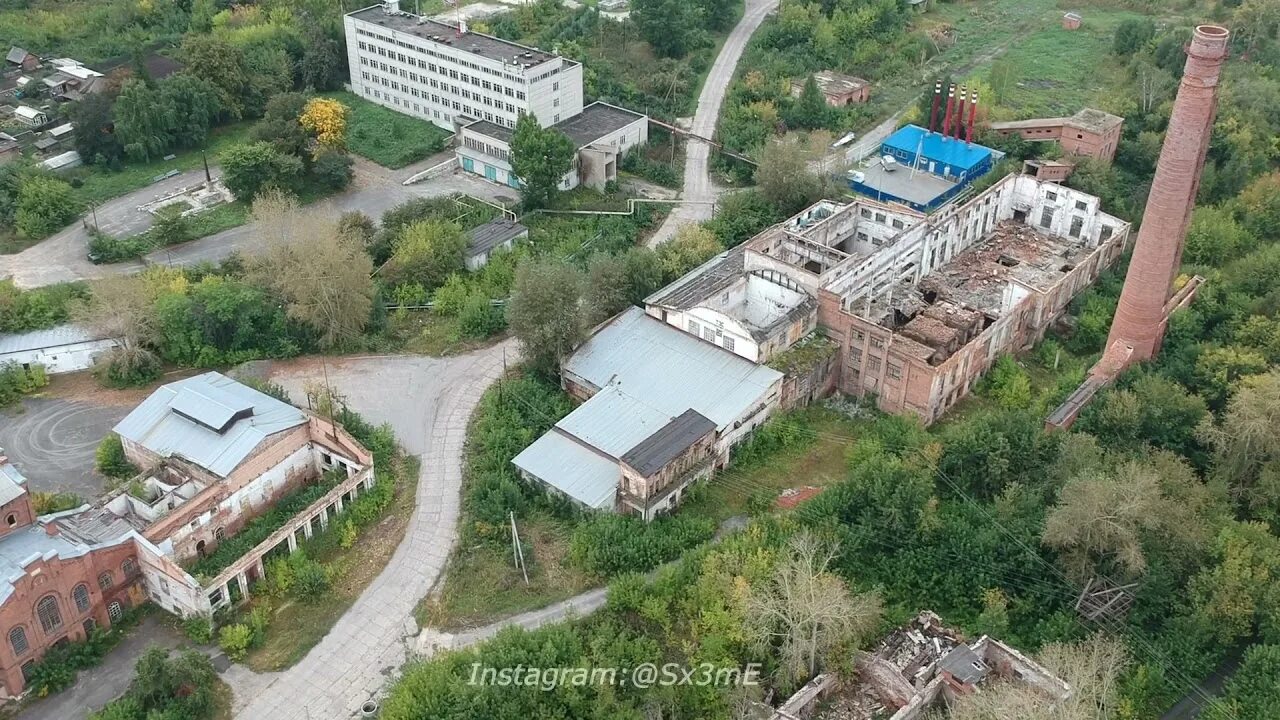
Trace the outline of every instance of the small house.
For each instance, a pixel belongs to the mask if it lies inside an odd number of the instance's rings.
[[[822,93],[828,105],[832,107],[841,107],[852,104],[868,102],[870,94],[870,83],[864,79],[831,71],[822,71],[814,75],[815,84]],[[792,82],[791,95],[798,98],[803,90],[804,81]]]
[[[29,126],[34,127],[40,126],[46,124],[48,120],[47,114],[41,110],[23,105],[16,108],[14,115],[15,120]]]
[[[25,71],[30,71],[39,67],[40,63],[37,56],[22,48],[13,45],[7,54],[6,59],[7,64],[19,67]]]
[[[1066,12],[1062,19],[1062,27],[1066,30],[1075,30],[1079,29],[1082,23],[1082,16],[1076,12]]]
[[[487,264],[492,253],[500,249],[511,249],[516,241],[527,238],[529,234],[528,228],[507,218],[502,218],[481,225],[467,232],[468,242],[465,258],[465,265],[468,271],[475,271]]]

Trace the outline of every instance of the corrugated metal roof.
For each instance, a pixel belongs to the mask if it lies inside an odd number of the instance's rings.
[[[600,389],[612,385],[649,406],[674,418],[691,408],[715,422],[719,429],[723,429],[766,399],[774,385],[783,377],[780,372],[754,363],[648,316],[639,308],[631,307],[600,329],[569,358],[564,369]]]
[[[686,451],[696,442],[716,430],[715,423],[691,408],[671,421],[626,452],[621,459],[642,476],[647,477],[652,476]]]
[[[0,539],[0,603],[4,602],[14,592],[14,584],[26,575],[26,566],[36,559],[42,558],[49,560],[55,557],[68,558],[80,557],[89,551],[89,547],[75,542],[60,535],[49,535],[40,524],[36,523],[28,527],[11,533]]]
[[[46,329],[17,334],[0,335],[0,356],[15,353],[107,339],[104,334],[83,326],[68,324]]]
[[[26,491],[26,479],[14,465],[6,461],[0,461],[0,505],[6,504],[16,499]]]
[[[514,458],[513,464],[572,498],[593,509],[608,509],[613,507],[621,471],[616,463],[593,452],[556,429],[545,434]]]
[[[912,154],[918,154],[927,159],[967,171],[990,159],[992,155],[992,150],[976,143],[971,144],[952,138],[944,138],[938,133],[930,133],[924,128],[914,125],[907,125],[897,131],[883,142],[882,146]]]
[[[614,386],[609,386],[602,390],[557,423],[556,427],[614,458],[619,458],[671,421],[671,416],[644,403]]]
[[[204,468],[220,477],[226,477],[269,436],[307,422],[301,410],[239,383],[217,372],[210,372],[162,386],[120,422],[113,430],[122,437],[134,441],[163,457],[179,456]],[[230,407],[252,407],[252,416],[234,421],[221,434],[175,412],[175,401],[181,396],[187,398],[197,397],[218,398],[220,403]],[[182,394],[189,389],[193,394]]]
[[[485,253],[497,247],[521,237],[527,236],[529,231],[527,227],[507,219],[503,218],[475,227],[467,232],[468,240],[467,257],[474,257]]]

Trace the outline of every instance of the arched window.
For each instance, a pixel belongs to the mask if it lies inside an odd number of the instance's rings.
[[[24,682],[30,682],[32,672],[35,668],[36,664],[34,660],[29,660],[21,666],[21,671],[23,676]]]
[[[19,626],[11,629],[8,635],[10,644],[15,656],[20,656],[29,650],[29,645],[24,627]]]
[[[17,518],[15,513],[11,513],[6,516],[6,523],[10,528],[14,527],[17,523]]]
[[[123,573],[127,576],[135,572],[137,568],[135,557],[128,557],[122,564],[121,568]]]
[[[225,527],[217,527],[214,531],[214,537],[215,541],[220,542],[224,539],[225,535]]]
[[[78,611],[83,612],[87,611],[90,606],[90,599],[88,586],[82,583],[78,585],[73,589],[72,596]]]
[[[86,639],[88,639],[92,632],[96,629],[97,625],[96,621],[92,618],[88,618],[83,623],[83,627]]]
[[[62,624],[62,620],[56,597],[52,595],[48,595],[38,601],[36,608],[36,613],[43,629],[47,634],[59,628]]]
[[[118,621],[122,618],[123,610],[121,603],[117,601],[114,601],[109,604],[108,609],[109,618],[113,623]]]
[[[98,583],[100,588],[104,590],[110,588],[113,584],[112,574],[109,571],[101,573],[98,577]]]

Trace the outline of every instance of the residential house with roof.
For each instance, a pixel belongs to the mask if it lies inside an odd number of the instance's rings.
[[[6,56],[6,63],[28,72],[32,71],[39,67],[40,63],[38,56],[20,47],[12,46]]]
[[[690,485],[727,463],[732,448],[769,417],[779,403],[782,374],[672,327],[633,306],[601,325],[561,367],[564,388],[582,404],[512,460],[522,475],[590,509],[635,513],[648,521],[677,505]]]
[[[118,339],[109,337],[102,333],[81,325],[68,324],[46,329],[0,336],[0,366],[11,361],[26,368],[37,364],[43,366],[47,373],[54,374],[78,371],[92,368],[102,356],[119,346]]]

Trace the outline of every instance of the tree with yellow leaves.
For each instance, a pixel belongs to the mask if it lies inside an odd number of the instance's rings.
[[[346,105],[336,100],[324,98],[314,98],[307,102],[298,120],[301,126],[309,133],[314,136],[322,148],[340,150],[345,146],[349,110]]]

